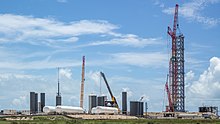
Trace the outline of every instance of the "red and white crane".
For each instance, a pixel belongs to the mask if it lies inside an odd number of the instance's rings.
[[[181,33],[177,35],[177,29],[179,28],[178,19],[178,10],[179,6],[177,3],[175,7],[174,18],[173,29],[171,29],[168,25],[168,29],[167,33],[171,36],[172,40],[172,53],[169,64],[169,80],[168,79],[167,79],[165,87],[167,92],[169,104],[167,111],[173,112],[176,111],[185,111],[184,100],[184,58],[184,37]],[[169,85],[168,82],[168,80],[169,81]]]

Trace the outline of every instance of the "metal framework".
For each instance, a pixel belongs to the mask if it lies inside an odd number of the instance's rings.
[[[83,107],[83,101],[84,97],[83,99],[84,95],[84,88],[85,74],[85,56],[83,56],[82,61],[82,73],[81,77],[82,75],[81,83],[81,87],[80,100],[80,107],[84,108]]]
[[[168,94],[168,99],[170,96],[171,100],[169,98],[169,109],[168,111],[180,112],[184,112],[185,111],[184,88],[184,37],[181,33],[177,35],[176,32],[177,28],[179,28],[178,21],[178,4],[176,4],[174,16],[174,20],[173,29],[172,31],[170,27],[168,27],[168,34],[171,36],[172,40],[172,57],[170,58],[169,67],[169,89],[166,82],[166,87]]]
[[[61,105],[62,101],[61,103],[62,99],[60,91],[60,83],[59,72],[60,68],[58,66],[58,76],[57,74],[58,78],[58,90],[56,98],[56,106]]]

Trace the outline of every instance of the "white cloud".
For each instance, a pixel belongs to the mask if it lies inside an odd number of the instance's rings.
[[[20,107],[26,105],[27,100],[26,97],[27,96],[21,96],[18,98],[13,99],[12,103],[13,105],[18,107],[19,106]]]
[[[188,85],[189,87],[190,85],[194,79],[195,77],[195,75],[193,71],[191,70],[185,74],[185,86],[187,89]]]
[[[219,3],[220,1],[218,0],[193,0],[190,2],[186,3],[179,7],[179,12],[180,16],[182,16],[190,21],[196,21],[200,23],[202,23],[210,27],[213,26],[214,26],[220,23],[220,20],[218,19],[213,18],[211,17],[207,17],[203,15],[202,16],[202,12],[205,8],[207,6],[210,4],[212,4]],[[171,8],[165,8],[163,11],[164,13],[169,14],[173,14],[174,12],[174,7],[169,7]]]
[[[100,86],[100,77],[101,79],[100,75],[100,71],[90,71],[90,72],[86,74],[86,77],[89,78],[87,79],[92,81],[97,85],[95,86]]]
[[[129,52],[131,53],[119,53],[111,55],[113,56],[113,62],[116,63],[126,64],[130,65],[141,66],[153,66],[157,67],[162,66],[168,66],[166,65],[168,60],[167,55],[168,54],[158,53],[160,52],[150,53],[135,53]]]
[[[219,78],[220,72],[220,59],[216,57],[214,57],[210,59],[210,64],[209,68],[202,73],[197,81],[194,81],[188,88],[189,93],[191,97],[197,97],[206,99],[213,98],[220,98],[219,92],[220,88],[220,76]]]
[[[150,45],[155,45],[162,44],[162,39],[160,38],[141,38],[136,35],[132,34],[126,34],[128,35],[123,35],[119,37],[121,38],[114,38],[110,40],[106,41],[98,41],[90,43],[86,45],[83,46],[92,46],[107,45],[120,45],[124,46],[139,47],[144,47]]]
[[[24,61],[22,62],[16,60],[12,61],[7,61],[9,62],[4,61],[0,62],[0,68],[5,69],[48,69],[60,67],[71,67],[80,66],[81,64],[81,62],[79,61],[64,59],[62,61],[60,60],[53,61],[48,59],[48,58],[46,59],[33,61],[27,62]]]
[[[35,44],[44,43],[46,42],[52,44],[50,43],[54,43],[50,41],[59,41],[59,39],[62,41],[69,41],[73,42],[79,40],[75,37],[77,36],[85,34],[111,34],[113,30],[118,28],[118,27],[105,21],[97,20],[83,20],[74,22],[66,23],[58,21],[53,19],[45,18],[35,18],[31,16],[27,16],[8,14],[0,14],[0,31],[1,37],[0,41],[3,42],[27,42]]]
[[[67,77],[65,78],[71,79],[72,75],[71,69],[67,68],[61,68],[59,71],[60,76]]]

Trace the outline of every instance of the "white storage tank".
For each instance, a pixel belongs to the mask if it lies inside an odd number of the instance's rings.
[[[43,112],[47,114],[51,114],[56,112],[56,107],[52,106],[44,106],[43,108]]]
[[[93,108],[92,109],[91,113],[94,114],[118,114],[118,109],[114,107],[108,107],[102,106],[98,106]]]
[[[77,114],[84,113],[84,112],[83,108],[79,107],[67,106],[56,106],[56,113],[62,114],[63,113],[73,114]]]

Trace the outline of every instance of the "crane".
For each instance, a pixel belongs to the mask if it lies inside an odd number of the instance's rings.
[[[171,36],[172,40],[172,56],[170,60],[170,76],[169,74],[171,83],[172,89],[171,87],[172,91],[172,95],[171,93],[173,102],[174,104],[177,99],[177,91],[178,93],[177,84],[177,55],[176,51],[177,53],[176,36],[176,30],[178,26],[178,4],[176,4],[175,8],[174,19],[173,28],[173,32],[169,26],[168,25],[168,29],[167,33]],[[173,105],[171,106],[170,106],[169,104],[170,109]]]
[[[144,96],[141,96],[139,100],[141,102],[143,100]]]
[[[83,102],[84,92],[84,88],[85,74],[85,56],[83,56],[82,59],[82,72],[81,77],[82,75],[81,80],[81,87],[80,100],[80,107],[83,108]]]
[[[168,85],[168,81],[169,75],[167,75],[167,80],[166,81],[165,88],[167,93],[169,105],[166,111],[169,112],[173,112],[174,110],[174,109],[171,97],[170,91]]]
[[[168,96],[169,104],[168,108],[170,108],[169,111],[176,112],[184,112],[185,110],[185,103],[184,98],[185,100],[184,91],[184,85],[185,87],[184,80],[184,38],[183,34],[181,34],[180,30],[178,30],[179,32],[177,35],[177,29],[179,29],[178,18],[178,11],[179,5],[177,4],[176,3],[174,15],[173,29],[171,29],[168,25],[168,32],[167,30],[168,36],[169,34],[172,39],[172,53],[169,64],[169,87],[168,84],[168,80],[166,83],[165,88],[170,92]]]
[[[111,105],[117,107],[115,108],[119,108],[117,109],[120,110],[116,99],[113,94],[108,83],[104,73],[102,72],[100,72],[100,73],[103,78],[109,92],[112,100],[110,103]]]

